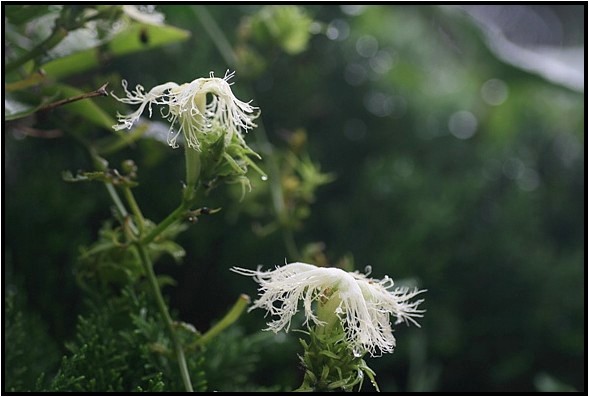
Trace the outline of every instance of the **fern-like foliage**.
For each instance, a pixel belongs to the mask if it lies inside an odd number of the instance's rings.
[[[47,391],[60,392],[180,392],[184,390],[170,339],[155,307],[142,292],[135,291],[130,287],[125,287],[120,296],[112,297],[99,300],[100,304],[90,303],[88,315],[79,317],[75,340],[67,346],[71,353],[63,359],[59,371],[51,383]],[[187,363],[195,391],[204,391],[206,387],[203,366],[203,356],[199,353],[187,354]]]
[[[4,357],[4,366],[3,391],[14,392],[30,392],[42,389],[46,373],[53,371],[59,360],[59,355],[57,345],[48,334],[42,320],[28,309],[22,292],[12,285],[7,285],[4,297]]]

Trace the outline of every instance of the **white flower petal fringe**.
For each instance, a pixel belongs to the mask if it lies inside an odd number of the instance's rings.
[[[346,338],[358,357],[367,351],[373,356],[394,351],[395,341],[389,319],[391,315],[396,317],[396,323],[404,322],[419,325],[414,318],[423,316],[424,311],[417,308],[424,300],[409,301],[424,290],[401,288],[393,288],[393,280],[387,276],[380,280],[372,279],[358,272],[347,272],[338,268],[324,268],[302,263],[292,263],[269,271],[251,270],[235,267],[231,269],[236,273],[253,277],[259,284],[260,296],[250,309],[263,308],[272,316],[277,317],[268,323],[268,329],[277,332],[282,329],[289,330],[292,318],[297,311],[298,301],[302,300],[306,319],[305,324],[322,324],[313,311],[313,302],[327,297],[326,292],[339,294],[340,303],[334,312],[342,322],[346,334]]]
[[[120,98],[111,93],[112,96],[121,102],[133,105],[140,105],[137,110],[127,115],[117,114],[119,124],[113,126],[114,130],[130,129],[139,118],[147,107],[151,118],[153,104],[164,106],[160,112],[171,124],[169,132],[168,143],[174,148],[178,147],[177,140],[179,134],[183,133],[185,143],[190,147],[200,151],[200,134],[206,134],[214,130],[222,129],[225,134],[225,143],[229,144],[234,134],[245,147],[243,134],[257,125],[252,121],[259,116],[259,109],[236,98],[231,89],[229,81],[235,73],[227,73],[223,79],[214,77],[212,71],[209,78],[200,78],[181,85],[171,82],[156,86],[146,93],[143,86],[137,85],[133,91],[128,90],[126,80],[121,81],[126,97]],[[177,123],[179,127],[175,130]]]

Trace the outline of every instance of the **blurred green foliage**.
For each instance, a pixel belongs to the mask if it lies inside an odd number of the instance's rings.
[[[170,372],[145,378],[146,368],[111,365],[133,358],[151,365],[164,359],[149,349],[158,329],[156,317],[137,325],[144,301],[121,313],[115,297],[103,308],[80,304],[89,297],[76,283],[75,272],[81,247],[93,244],[112,204],[99,184],[66,184],[60,179],[63,170],[92,170],[92,163],[76,140],[98,140],[106,146],[118,138],[108,126],[121,107],[110,98],[92,98],[81,110],[69,105],[46,112],[36,112],[48,103],[111,83],[108,88],[120,93],[120,79],[148,87],[168,81],[182,82],[235,68],[236,96],[250,99],[262,109],[262,126],[245,137],[253,149],[262,155],[270,181],[252,176],[252,192],[239,204],[239,185],[213,190],[202,203],[224,211],[212,217],[202,217],[176,240],[187,251],[181,267],[169,256],[162,256],[155,270],[178,281],[164,290],[179,318],[205,332],[243,291],[255,297],[255,284],[229,272],[229,266],[268,267],[295,260],[284,245],[288,234],[303,253],[309,242],[328,265],[353,256],[357,268],[371,264],[375,278],[385,275],[428,289],[421,329],[398,327],[396,353],[366,361],[376,374],[381,391],[510,392],[585,390],[584,191],[584,95],[501,62],[490,52],[479,29],[457,9],[432,6],[321,6],[289,7],[161,5],[156,9],[165,15],[165,26],[136,21],[116,7],[48,6],[7,5],[5,35],[12,45],[5,52],[5,103],[5,181],[5,268],[5,390],[74,390],[134,390],[172,390]],[[210,390],[287,390],[300,384],[303,375],[297,366],[300,349],[296,335],[260,333],[265,320],[256,312],[243,316],[239,326],[222,333],[202,355],[192,356],[195,383]],[[184,166],[180,152],[167,147],[146,129],[108,159],[113,165],[131,157],[138,165],[136,195],[147,218],[160,220],[177,206]],[[81,32],[67,42],[52,26],[59,17],[72,32],[90,21],[90,37]],[[90,360],[99,359],[112,372],[79,382]],[[202,6],[231,49],[224,52],[212,28],[198,21]],[[10,66],[40,43],[47,43],[18,68]],[[278,223],[274,233],[258,233],[273,213]],[[140,329],[144,340],[120,337]],[[49,350],[36,357],[30,345]],[[276,179],[286,197],[275,196]],[[113,23],[128,20],[115,32]],[[49,41],[62,37],[61,48]],[[291,198],[294,207],[279,208]],[[59,365],[57,349],[66,357]]]
[[[46,391],[67,392],[106,392],[139,391],[157,392],[166,391],[180,392],[184,390],[172,352],[171,343],[165,332],[166,327],[154,305],[149,305],[144,294],[137,294],[128,289],[124,289],[122,294],[116,297],[100,296],[88,310],[91,314],[79,318],[75,340],[67,345],[70,354],[64,357],[59,371]],[[194,391],[204,391],[206,386],[202,355],[193,353],[187,363],[191,374]]]

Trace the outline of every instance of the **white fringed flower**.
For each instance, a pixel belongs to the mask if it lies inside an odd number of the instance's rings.
[[[146,92],[143,86],[137,85],[131,93],[127,88],[127,82],[123,79],[122,84],[126,94],[126,98],[120,98],[112,94],[120,102],[140,106],[135,112],[127,115],[117,114],[119,124],[112,127],[116,130],[130,129],[147,107],[151,118],[153,104],[164,106],[161,110],[161,114],[171,123],[168,139],[168,143],[174,148],[178,147],[176,142],[179,134],[183,133],[186,145],[199,151],[201,145],[199,135],[222,131],[225,135],[225,143],[229,144],[233,136],[237,136],[240,142],[245,146],[243,133],[257,126],[253,121],[259,114],[259,109],[237,99],[231,90],[229,81],[235,73],[227,73],[223,79],[214,77],[212,71],[209,78],[200,78],[181,85],[171,82],[159,85]]]
[[[306,319],[305,324],[322,325],[326,323],[317,316],[316,307],[314,313],[313,302],[324,303],[328,300],[335,302],[335,314],[342,323],[347,339],[357,357],[368,351],[372,356],[393,351],[395,344],[390,322],[390,315],[397,317],[396,323],[409,322],[419,326],[414,318],[423,316],[424,311],[417,308],[423,300],[409,301],[424,290],[402,288],[393,288],[393,280],[386,275],[382,280],[372,279],[358,272],[347,272],[338,268],[323,268],[303,263],[291,263],[271,271],[251,270],[234,267],[233,272],[252,277],[259,283],[260,296],[250,309],[259,308],[266,309],[268,313],[276,318],[268,323],[268,329],[277,332],[282,329],[288,330],[293,316],[298,310],[298,301],[302,300]]]

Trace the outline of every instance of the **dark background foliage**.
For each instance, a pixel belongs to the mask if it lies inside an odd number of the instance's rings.
[[[428,289],[421,328],[398,326],[396,353],[368,360],[383,391],[504,392],[586,390],[586,328],[585,251],[584,94],[499,59],[480,29],[462,9],[431,6],[322,6],[301,7],[320,25],[304,52],[290,56],[271,43],[251,41],[266,67],[258,74],[238,69],[233,87],[241,99],[252,99],[262,110],[261,117],[269,140],[279,148],[288,146],[283,136],[303,128],[312,160],[338,178],[318,190],[308,219],[295,237],[300,246],[321,241],[331,264],[349,254],[360,271],[371,264],[374,277],[389,276]],[[43,335],[30,337],[47,347],[47,364],[29,370],[52,373],[65,340],[73,340],[77,316],[83,312],[83,293],[76,284],[73,269],[81,245],[91,244],[110,212],[107,194],[99,185],[64,184],[60,172],[92,166],[71,139],[37,139],[9,133],[4,137],[4,287],[25,297],[15,301],[30,317],[10,321],[30,323]],[[231,266],[267,268],[290,261],[278,232],[262,238],[253,232],[254,217],[248,212],[264,182],[253,177],[254,192],[238,204],[224,187],[205,199],[203,205],[224,208],[222,214],[202,219],[178,238],[188,253],[182,266],[165,259],[156,265],[156,272],[171,274],[179,283],[164,290],[179,318],[206,331],[242,292],[256,296],[255,283],[228,271]],[[186,82],[213,72],[220,77],[229,67],[196,17],[199,9],[188,5],[158,6],[169,24],[191,31],[191,37],[183,42],[105,62],[98,70],[114,82],[121,78],[147,87],[168,81]],[[133,158],[140,166],[137,196],[148,218],[159,221],[178,204],[183,173],[182,150],[173,151],[154,141],[143,139],[116,159]],[[259,334],[265,347],[258,350],[259,360],[249,363],[256,384],[297,386],[302,376],[297,367],[297,334]],[[552,25],[524,36],[564,47],[583,46],[583,5],[538,9],[535,14],[560,18],[560,32]],[[232,45],[240,41],[240,23],[260,8],[256,6],[206,6]],[[222,337],[228,339],[256,333],[264,326],[263,312],[254,311],[241,317],[238,327]],[[93,88],[95,84],[78,76],[72,79]],[[246,137],[255,147],[256,129]],[[110,98],[98,99],[114,110]],[[240,358],[237,349],[229,360]]]

